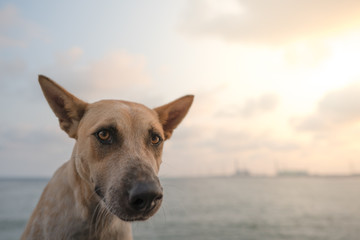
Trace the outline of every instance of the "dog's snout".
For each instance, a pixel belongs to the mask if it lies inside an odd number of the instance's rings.
[[[163,197],[162,190],[158,183],[154,182],[141,182],[136,184],[135,184],[129,193],[129,203],[132,209],[136,211],[142,212],[143,211],[150,211],[155,208],[162,198]]]

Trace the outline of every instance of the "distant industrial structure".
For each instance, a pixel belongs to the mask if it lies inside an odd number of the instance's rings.
[[[236,159],[234,162],[235,169],[235,173],[231,176],[236,177],[250,177],[253,175],[249,172],[251,171],[248,171],[246,167],[244,167],[240,168],[239,165],[238,161]]]
[[[252,176],[250,172],[246,169],[236,169],[235,173],[232,175],[235,177],[250,177]]]
[[[282,171],[277,171],[276,176],[279,177],[307,177],[311,175],[305,170],[280,170]]]
[[[243,166],[239,166],[239,164],[237,160],[235,160],[234,163],[235,170],[233,174],[229,176],[232,177],[246,178],[255,177],[268,177],[291,178],[303,177],[324,178],[339,178],[356,177],[360,177],[360,172],[356,171],[353,165],[354,164],[349,164],[350,172],[348,173],[321,174],[311,173],[308,170],[304,169],[297,169],[283,168],[285,167],[280,168],[277,163],[278,162],[274,161],[275,173],[274,175],[259,174],[255,174],[250,171],[247,167]]]

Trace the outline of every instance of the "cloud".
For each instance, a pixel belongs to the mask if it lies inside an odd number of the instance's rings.
[[[269,112],[274,110],[278,105],[279,101],[279,97],[277,95],[269,93],[270,94],[264,94],[259,97],[256,99],[250,99],[246,102],[244,106],[240,111],[242,116],[251,116],[256,114],[259,113]]]
[[[58,131],[54,131],[54,128],[41,128],[37,129],[26,126],[16,125],[18,126],[10,126],[10,128],[2,129],[0,133],[0,142],[3,146],[6,145],[10,146],[14,144],[25,145],[29,145],[33,146],[39,144],[43,145],[45,143],[54,142],[58,142],[62,137],[57,134]]]
[[[138,55],[132,54],[124,50],[116,50],[109,53],[105,54],[97,59],[84,62],[84,56],[87,54],[79,47],[73,47],[65,51],[56,54],[55,61],[51,64],[43,68],[39,74],[43,74],[49,77],[79,97],[89,99],[112,98],[131,97],[135,88],[139,93],[145,91],[151,82],[151,77],[147,70],[147,63],[146,58],[142,55]]]
[[[205,36],[219,38],[231,42],[244,42],[273,44],[277,44],[292,41],[299,38],[307,38],[313,36],[318,36],[331,33],[360,24],[360,2],[356,0],[336,1],[331,1],[321,0],[316,2],[308,0],[281,1],[279,0],[264,1],[256,0],[243,0],[219,1],[196,0],[189,1],[180,26],[181,31],[198,36]]]
[[[73,141],[56,126],[49,128],[50,127],[33,128],[22,125],[13,125],[1,130],[0,133],[0,153],[1,157],[0,162],[0,175],[5,176],[29,176],[29,174],[33,176],[49,176],[63,163],[69,159],[72,149]]]
[[[243,118],[247,118],[254,117],[260,114],[264,114],[265,113],[274,111],[279,104],[279,96],[275,94],[271,93],[264,93],[258,97],[249,99],[240,107],[238,106],[228,106],[228,107],[221,110],[215,115],[218,117],[233,117],[240,116]]]
[[[79,47],[75,46],[65,51],[57,53],[55,57],[55,62],[57,65],[65,67],[66,66],[71,66],[72,64],[76,64],[76,62],[80,60],[83,55],[83,50]]]
[[[41,28],[35,23],[27,19],[23,18],[16,7],[16,6],[9,4],[0,9],[0,48],[17,47],[27,47],[30,41],[34,39],[41,39],[46,40],[48,39]]]
[[[284,139],[264,133],[256,134],[251,129],[233,130],[227,126],[220,128],[212,128],[211,126],[191,125],[193,126],[182,126],[174,132],[172,139],[165,143],[163,163],[161,174],[168,174],[173,176],[186,175],[219,174],[230,174],[234,172],[234,160],[251,168],[256,172],[264,171],[270,174],[273,170],[273,163],[274,159],[280,159],[291,160],[291,156],[298,151],[302,147],[299,143],[292,139]],[[270,167],[254,167],[260,162]]]
[[[102,90],[109,90],[113,88],[119,88],[142,84],[142,85],[146,85],[150,82],[150,78],[148,74],[145,69],[146,67],[146,60],[144,56],[140,55],[132,55],[124,51],[115,51],[105,56],[101,59],[91,64],[90,69],[90,73],[94,86],[94,88]]]
[[[329,130],[338,128],[360,122],[360,82],[355,82],[343,88],[329,92],[323,96],[318,103],[315,112],[301,119],[296,119],[292,122],[298,130],[307,131],[313,131],[315,132],[325,130]]]

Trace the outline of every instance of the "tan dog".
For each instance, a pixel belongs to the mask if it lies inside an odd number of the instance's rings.
[[[54,82],[44,76],[39,76],[39,81],[45,96],[50,106],[59,120],[60,126],[69,136],[76,139],[71,159],[58,169],[46,187],[26,227],[21,239],[47,239],[51,240],[62,239],[132,239],[130,221],[146,220],[158,210],[162,201],[162,189],[157,175],[161,162],[163,142],[170,138],[173,131],[186,115],[193,101],[193,95],[185,96],[170,103],[152,110],[140,104],[117,100],[104,100],[90,104],[86,103],[72,95]]]

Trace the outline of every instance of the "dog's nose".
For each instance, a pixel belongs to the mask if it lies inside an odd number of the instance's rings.
[[[133,210],[139,211],[149,211],[153,209],[163,197],[162,190],[158,183],[154,182],[141,182],[136,184],[135,184],[132,188],[129,193],[129,203]]]

